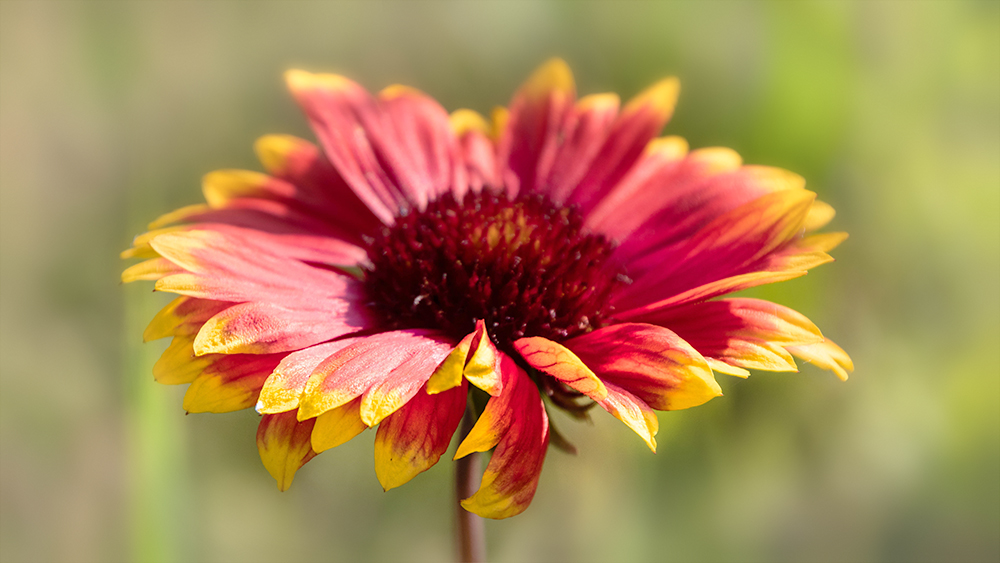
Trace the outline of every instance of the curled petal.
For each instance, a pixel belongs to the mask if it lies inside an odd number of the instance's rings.
[[[465,379],[494,397],[502,391],[502,383],[499,372],[499,353],[486,331],[484,320],[478,320],[475,331],[464,338],[433,373],[427,384],[428,393],[436,394],[457,386]]]
[[[480,489],[471,497],[460,502],[466,510],[487,518],[501,519],[519,514],[527,508],[535,493],[549,439],[548,420],[543,403],[535,385],[527,375],[510,357],[503,355],[500,363],[505,392],[490,399],[484,411],[455,454],[456,459],[474,452],[481,452],[496,447],[483,476]]]
[[[257,443],[260,456],[265,467],[277,482],[279,490],[284,491],[288,489],[297,470],[316,455],[310,444],[310,437],[314,424],[313,420],[298,422],[293,412],[262,415],[257,434]]]
[[[605,400],[608,392],[600,378],[573,352],[560,344],[541,337],[530,337],[517,340],[514,345],[525,361],[533,367],[552,376],[572,388],[587,395],[596,401]]]
[[[609,326],[569,340],[565,344],[605,382],[613,384],[631,393],[656,410],[677,410],[700,405],[722,393],[706,361],[699,352],[673,332],[665,328],[648,324],[629,323]]]
[[[375,441],[375,464],[376,474],[385,491],[404,484],[420,473],[432,467],[446,451],[466,409],[467,385],[463,380],[461,385],[435,395],[420,391],[406,404],[380,422]]]

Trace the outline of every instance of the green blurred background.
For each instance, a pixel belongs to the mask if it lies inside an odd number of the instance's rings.
[[[689,411],[660,414],[659,453],[653,456],[627,428],[600,412],[592,425],[553,420],[581,449],[577,457],[550,451],[533,506],[519,518],[487,523],[490,557],[497,561],[995,561],[1000,559],[1000,7],[997,1],[743,2],[26,2],[0,1],[0,195],[2,392],[0,399],[0,559],[6,561],[440,561],[452,558],[451,463],[443,463],[401,488],[383,494],[373,474],[371,433],[317,458],[300,471],[292,490],[280,494],[259,461],[254,441],[255,413],[183,416],[180,389],[154,384],[149,369],[165,343],[141,344],[141,330],[167,298],[146,284],[120,285],[118,252],[157,214],[198,201],[200,175],[223,166],[257,168],[250,145],[257,136],[278,131],[312,137],[282,84],[281,71],[293,66],[346,73],[374,91],[396,81],[420,87],[450,108],[501,105],[534,67],[553,54],[566,58],[576,73],[580,93],[613,90],[627,97],[662,75],[678,74],[684,87],[669,133],[684,135],[694,147],[726,145],[750,161],[798,171],[839,213],[830,228],[852,234],[829,264],[800,279],[754,292],[805,312],[853,356],[858,369],[847,383],[809,366],[799,374],[758,373],[746,381],[720,376],[726,396]]]

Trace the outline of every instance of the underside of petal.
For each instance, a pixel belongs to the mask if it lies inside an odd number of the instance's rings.
[[[600,378],[573,352],[560,344],[541,337],[530,337],[517,340],[514,345],[526,362],[536,369],[548,374],[576,390],[590,397],[596,401],[605,400],[608,392]]]

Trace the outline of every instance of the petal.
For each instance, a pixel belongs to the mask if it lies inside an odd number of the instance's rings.
[[[407,330],[387,332],[365,337],[338,351],[318,365],[307,382],[299,405],[298,416],[303,420],[317,416],[365,394],[372,386],[385,382],[396,369],[411,360],[422,361],[431,348],[431,353],[440,354],[440,359],[428,369],[419,385],[423,385],[430,376],[435,366],[446,356],[453,346],[431,332],[423,330]],[[399,379],[416,379],[408,376],[408,370],[404,367],[382,393],[391,393],[393,385],[411,386],[413,381],[399,381]],[[368,402],[374,408],[373,398]]]
[[[330,219],[332,223],[343,226],[346,233],[372,233],[382,224],[364,203],[358,198],[332,165],[313,143],[290,135],[266,135],[257,140],[254,147],[259,159],[270,174],[294,184],[300,190],[296,198],[309,208]]]
[[[315,418],[315,424],[311,436],[311,442],[313,450],[319,453],[346,443],[368,428],[360,416],[361,397],[358,397],[348,403],[327,411]]]
[[[191,383],[185,395],[183,405],[185,410],[192,413],[208,412],[219,413],[230,412],[251,407],[257,401],[260,390],[268,376],[281,360],[284,354],[271,354],[262,356],[240,355],[230,355],[218,357]]]
[[[702,404],[722,393],[706,361],[699,352],[673,332],[665,328],[648,324],[630,323],[609,326],[569,340],[565,344],[606,383],[611,383],[633,394],[653,408],[660,410],[678,410]]]
[[[824,340],[820,331],[808,318],[793,310],[767,301],[756,299],[738,298],[684,305],[636,319],[670,328],[706,357],[714,358],[738,367],[776,371],[797,371],[793,358],[785,349],[790,346],[813,344]]]
[[[501,180],[511,197],[520,192],[532,193],[548,175],[560,144],[565,136],[575,97],[575,87],[571,71],[566,63],[560,59],[551,59],[538,68],[514,95],[510,105],[509,117],[497,143],[498,159],[504,171]]]
[[[358,84],[342,76],[327,74],[314,74],[299,70],[289,70],[285,76],[289,89],[305,113],[326,154],[339,173],[356,194],[383,223],[392,224],[395,216],[400,210],[409,206],[405,196],[383,164],[375,147],[383,128],[382,118],[375,99]]]
[[[374,426],[406,404],[422,389],[437,366],[448,356],[454,345],[446,340],[425,339],[424,343],[412,349],[410,355],[381,380],[374,383],[363,395],[360,409],[362,420],[369,426]]]
[[[544,190],[553,203],[562,204],[569,196],[590,169],[593,161],[600,158],[600,152],[618,114],[620,100],[616,94],[597,94],[586,96],[578,101],[567,123],[563,138],[548,175],[543,182]]]
[[[195,357],[193,346],[193,336],[187,335],[180,335],[174,337],[169,345],[154,365],[152,371],[155,380],[160,383],[170,385],[190,383],[196,379],[216,358],[212,356]]]
[[[645,402],[626,390],[611,383],[606,383],[608,394],[604,400],[598,401],[599,405],[627,425],[641,437],[652,451],[656,453],[656,445],[655,436],[658,430],[658,419],[656,413]]]
[[[381,421],[376,435],[374,453],[376,474],[384,490],[388,490],[404,484],[420,473],[432,467],[446,451],[466,409],[468,385],[463,381],[460,386],[435,395],[419,392],[401,408]]]
[[[614,300],[616,308],[623,310],[644,305],[728,277],[755,271],[768,256],[801,234],[803,220],[816,194],[803,190],[782,190],[762,197],[718,217],[691,238],[652,253],[628,265],[628,275],[636,281],[615,295]]]
[[[257,434],[257,443],[260,456],[265,467],[277,482],[279,490],[284,491],[288,489],[297,470],[316,455],[310,444],[310,437],[314,424],[313,420],[298,422],[293,412],[262,415]]]
[[[464,338],[433,373],[427,384],[428,393],[436,394],[457,386],[462,383],[463,377],[492,396],[498,395],[503,389],[498,366],[499,353],[486,331],[484,320],[478,320],[475,331]]]
[[[143,340],[147,342],[171,336],[181,335],[190,336],[195,335],[204,323],[213,316],[225,309],[232,306],[232,303],[200,299],[184,296],[175,299],[156,314],[144,331]]]
[[[129,267],[122,272],[121,279],[123,283],[130,283],[134,281],[145,280],[158,280],[164,277],[184,272],[184,270],[166,259],[158,256]]]
[[[607,390],[602,382],[588,366],[570,350],[560,344],[541,337],[529,337],[515,341],[514,346],[526,362],[536,369],[544,372],[596,401],[604,400],[607,396]]]
[[[479,490],[471,497],[461,501],[462,506],[467,510],[483,517],[501,519],[524,512],[534,496],[548,443],[548,420],[543,403],[536,387],[527,375],[509,356],[503,355],[500,362],[505,392],[490,399],[484,411],[455,454],[455,460],[474,452],[481,452],[496,448],[484,473]]]
[[[194,343],[195,351],[198,355],[213,353],[233,354],[231,353],[261,354],[295,350],[303,348],[357,331],[370,325],[363,311],[344,302],[326,301],[328,309],[324,310],[322,306],[309,310],[285,307],[268,303],[241,303],[228,308],[208,320],[198,333]]]
[[[787,348],[793,355],[827,370],[834,371],[841,380],[848,380],[848,374],[854,370],[854,365],[848,354],[842,348],[827,339],[819,343],[791,347]]]
[[[613,125],[598,155],[590,166],[587,174],[581,181],[569,201],[580,206],[585,215],[614,187],[636,162],[642,154],[650,140],[657,136],[672,114],[679,92],[680,85],[676,78],[671,77],[656,82],[627,103]]]
[[[418,209],[424,209],[427,202],[449,191],[459,178],[456,177],[459,150],[455,136],[452,131],[447,112],[432,98],[415,89],[397,85],[385,89],[379,93],[380,105],[386,116],[386,141],[379,147],[385,156],[392,159],[392,167],[398,183]],[[460,178],[462,189],[466,188],[463,167]]]
[[[486,187],[496,187],[501,185],[495,147],[490,135],[490,126],[481,115],[471,110],[461,109],[452,113],[449,118],[452,130],[458,139],[460,159],[465,168],[465,175],[469,190],[478,194]],[[453,187],[456,199],[461,199],[465,193],[465,189],[461,184]]]
[[[310,376],[319,364],[340,350],[358,341],[358,338],[347,338],[309,347],[290,354],[283,359],[268,377],[261,391],[256,407],[257,413],[270,414],[288,411],[298,407],[301,395]]]

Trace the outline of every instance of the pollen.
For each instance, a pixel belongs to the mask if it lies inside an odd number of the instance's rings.
[[[424,211],[404,214],[367,241],[369,262],[363,266],[369,305],[392,328],[426,328],[440,330],[460,338],[473,331],[477,320],[483,319],[490,335],[501,349],[513,350],[512,342],[527,335],[562,340],[600,328],[612,312],[609,297],[615,287],[628,281],[611,257],[614,246],[606,237],[584,231],[580,213],[571,207],[557,207],[540,195],[508,199],[506,195],[485,191],[481,193],[467,193],[460,201],[449,193],[430,203]]]

